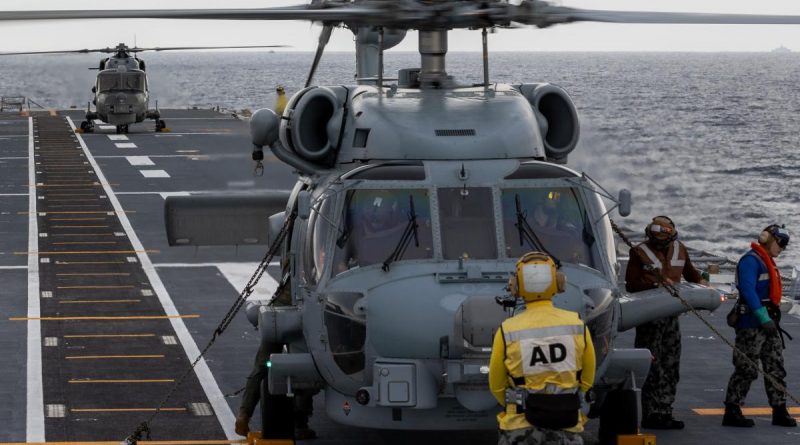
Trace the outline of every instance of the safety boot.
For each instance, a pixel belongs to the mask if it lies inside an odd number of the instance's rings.
[[[732,403],[725,403],[725,411],[722,423],[723,426],[741,427],[754,427],[754,420],[744,417],[740,406]]]
[[[645,417],[642,421],[641,426],[646,429],[667,430],[673,430],[671,429],[679,430],[684,428],[684,422],[673,418],[671,414],[662,414],[651,414]]]
[[[238,414],[235,420],[235,430],[236,434],[243,436],[247,436],[249,432],[249,422],[250,418],[247,414],[243,408]]]
[[[785,404],[781,404],[772,408],[772,425],[790,427],[796,427],[797,423],[795,419],[789,414]]]

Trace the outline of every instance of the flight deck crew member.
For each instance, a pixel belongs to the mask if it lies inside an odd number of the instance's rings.
[[[641,427],[652,429],[684,429],[684,422],[674,419],[672,413],[679,377],[681,346],[680,330],[678,316],[670,316],[636,327],[635,347],[649,349],[654,359],[641,391],[642,419]],[[677,238],[678,234],[674,222],[667,216],[656,216],[645,229],[646,241],[631,249],[626,272],[626,291],[637,292],[655,288],[661,286],[659,274],[667,284],[679,283],[682,275],[688,282],[706,284],[701,274],[691,263],[687,249]]]
[[[490,362],[489,383],[493,395],[505,409],[497,416],[499,424],[499,445],[538,445],[542,444],[583,445],[580,434],[587,419],[580,410],[580,396],[591,388],[595,374],[595,355],[590,333],[575,312],[555,308],[551,300],[555,294],[564,291],[565,276],[557,271],[553,259],[541,252],[530,252],[517,261],[516,272],[509,283],[512,294],[526,301],[526,308],[524,312],[504,321],[495,334]]]
[[[266,384],[265,380],[268,373],[267,362],[271,354],[282,352],[283,348],[281,344],[262,342],[256,355],[253,368],[247,379],[239,412],[235,421],[235,432],[240,435],[246,436],[250,430],[249,422],[261,397],[262,384]],[[308,440],[317,438],[316,432],[310,428],[308,422],[313,413],[313,393],[307,390],[295,390],[294,405],[294,419],[295,427],[294,435],[296,440]],[[285,285],[275,297],[275,306],[287,306],[291,304],[290,285]]]
[[[753,419],[744,418],[741,409],[751,384],[758,376],[756,365],[760,359],[764,373],[772,376],[783,388],[778,388],[771,379],[764,378],[766,392],[772,411],[772,425],[795,427],[797,422],[789,414],[786,407],[785,376],[782,341],[779,334],[780,304],[782,293],[781,277],[774,261],[789,243],[789,233],[781,226],[773,224],[764,229],[759,236],[758,243],[751,243],[751,250],[741,257],[737,265],[736,281],[740,296],[737,305],[743,305],[735,327],[736,334],[735,347],[740,353],[733,353],[734,372],[731,376],[727,387],[723,426],[754,427]]]
[[[276,97],[275,113],[281,116],[283,113],[287,104],[287,100],[284,89],[283,85],[278,85],[276,89],[277,99]]]

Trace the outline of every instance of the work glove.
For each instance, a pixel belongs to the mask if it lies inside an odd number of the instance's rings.
[[[771,320],[761,325],[767,335],[771,336],[774,335],[778,335],[778,328],[776,324],[773,320]]]

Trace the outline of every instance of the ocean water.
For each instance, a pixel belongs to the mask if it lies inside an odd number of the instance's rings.
[[[581,119],[581,140],[568,165],[593,177],[613,193],[624,187],[633,192],[633,213],[627,218],[614,217],[620,224],[633,228],[644,227],[653,215],[666,214],[675,219],[681,238],[692,246],[735,258],[742,254],[761,229],[772,222],[783,223],[798,236],[777,262],[786,270],[800,263],[800,134],[800,54],[694,53],[491,53],[490,78],[496,82],[550,82],[562,86],[572,95]],[[233,109],[272,107],[275,86],[282,83],[290,94],[303,87],[313,53],[259,52],[204,53],[146,53],[152,100],[158,100],[159,107],[218,106]],[[46,107],[84,107],[91,98],[90,89],[98,59],[96,55],[10,56],[0,60],[0,95],[24,94]],[[354,53],[326,53],[315,78],[315,84],[344,84],[353,83]],[[448,72],[464,85],[482,81],[481,53],[450,53],[447,62]],[[418,53],[386,53],[386,76],[393,76],[399,68],[419,66]]]

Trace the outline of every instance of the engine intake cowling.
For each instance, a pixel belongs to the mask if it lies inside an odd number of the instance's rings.
[[[300,92],[287,106],[288,110],[284,115],[285,120],[281,124],[281,142],[286,147],[304,160],[323,166],[332,166],[335,162],[344,123],[344,106],[347,96],[347,90],[342,87],[312,87]]]
[[[548,160],[559,163],[566,163],[568,154],[576,147],[579,137],[579,122],[576,109],[571,99],[566,91],[560,87],[546,83],[540,84],[524,84],[519,87],[520,91],[529,101],[533,109],[540,127],[540,131]]]

